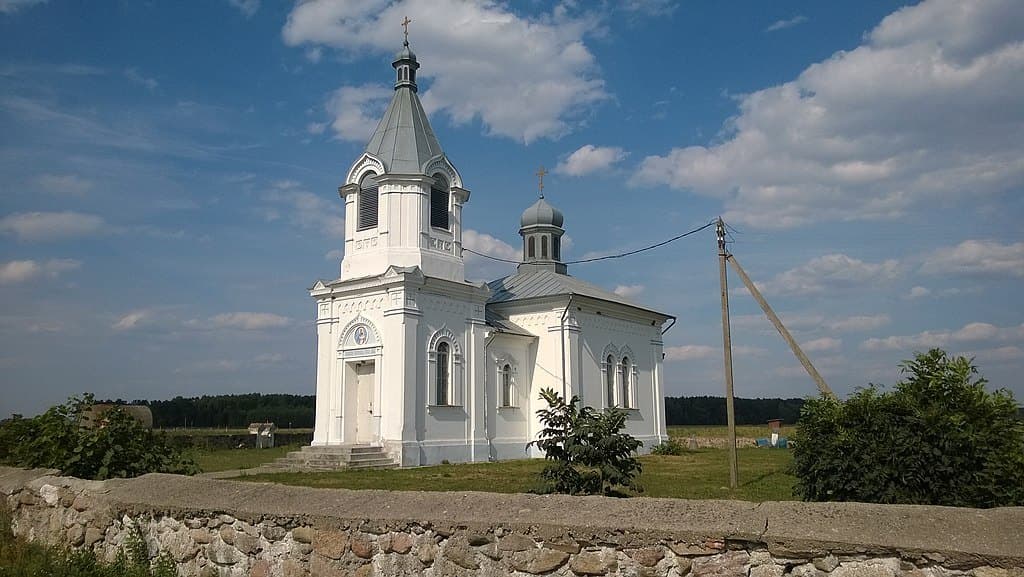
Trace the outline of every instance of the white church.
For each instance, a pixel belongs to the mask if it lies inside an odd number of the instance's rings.
[[[541,197],[521,215],[522,257],[516,273],[485,284],[466,280],[462,250],[463,208],[472,196],[434,134],[417,95],[416,74],[419,64],[407,41],[392,64],[396,71],[395,94],[363,154],[355,161],[338,191],[345,204],[345,242],[340,279],[316,282],[309,292],[316,302],[317,363],[316,372],[316,417],[312,448],[378,446],[400,467],[452,462],[473,462],[543,456],[528,444],[542,429],[535,412],[546,405],[538,393],[549,387],[598,409],[616,406],[628,411],[628,432],[643,442],[645,450],[667,439],[663,394],[663,329],[672,316],[645,307],[569,275],[562,259],[563,214]]]

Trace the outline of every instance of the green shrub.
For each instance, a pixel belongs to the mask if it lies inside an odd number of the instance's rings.
[[[651,454],[656,455],[663,455],[676,456],[684,454],[686,450],[682,443],[674,439],[670,438],[651,448]]]
[[[798,429],[791,439],[795,440],[793,471],[798,479],[795,494],[806,500],[925,504],[978,507],[1024,505],[1024,423],[1016,418],[1017,406],[1011,393],[1005,390],[986,392],[986,379],[979,377],[970,359],[950,356],[936,348],[901,364],[904,379],[890,392],[881,392],[874,386],[859,390],[844,402],[827,398],[811,399],[804,405]]]
[[[574,396],[568,403],[552,389],[543,389],[539,396],[548,403],[548,408],[536,411],[545,428],[540,432],[539,439],[528,444],[535,445],[545,452],[545,459],[552,461],[541,471],[541,484],[536,492],[549,493],[623,495],[622,490],[642,491],[635,478],[643,470],[635,454],[643,443],[621,431],[625,427],[626,411],[612,408],[597,412],[591,407],[579,407],[579,398]]]
[[[164,435],[147,429],[122,410],[114,408],[103,414],[101,422],[84,427],[84,421],[93,403],[93,395],[87,394],[80,398],[72,396],[66,404],[53,407],[41,415],[29,419],[15,418],[0,424],[0,463],[22,467],[40,467],[60,469],[63,474],[87,479],[104,479],[118,477],[133,477],[152,472],[191,474],[198,473],[198,468],[194,462],[168,443]]]

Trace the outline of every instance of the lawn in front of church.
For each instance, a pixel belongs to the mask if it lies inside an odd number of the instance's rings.
[[[720,449],[701,449],[687,452],[680,456],[641,456],[644,471],[639,480],[645,491],[637,496],[695,499],[735,499],[753,501],[794,500],[792,489],[795,479],[786,472],[792,458],[788,450],[746,448],[738,450],[740,485],[735,491],[728,488],[728,474],[727,451]],[[507,493],[529,492],[546,462],[540,458],[490,463],[440,465],[416,468],[381,470],[358,470],[317,473],[281,473],[246,476],[237,480],[328,488],[441,491],[481,491]]]

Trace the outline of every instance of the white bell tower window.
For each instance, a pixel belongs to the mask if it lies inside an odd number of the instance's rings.
[[[357,198],[357,230],[367,230],[378,226],[379,214],[379,188],[377,182],[376,175],[372,173],[368,173],[362,178]]]
[[[449,230],[450,226],[449,212],[450,208],[450,192],[447,180],[442,175],[434,175],[435,183],[431,186],[430,201],[430,221],[431,227]]]

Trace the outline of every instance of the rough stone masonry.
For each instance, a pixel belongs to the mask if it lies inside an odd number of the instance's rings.
[[[144,537],[151,555],[170,553],[181,575],[211,577],[426,575],[440,576],[507,575],[710,577],[1024,577],[1024,508],[977,509],[847,503],[700,501],[646,498],[616,499],[597,497],[329,490],[151,474],[136,479],[99,482],[55,476],[55,471],[0,468],[0,489],[12,514],[13,531],[30,539],[95,551],[102,558],[113,560],[133,527]]]

